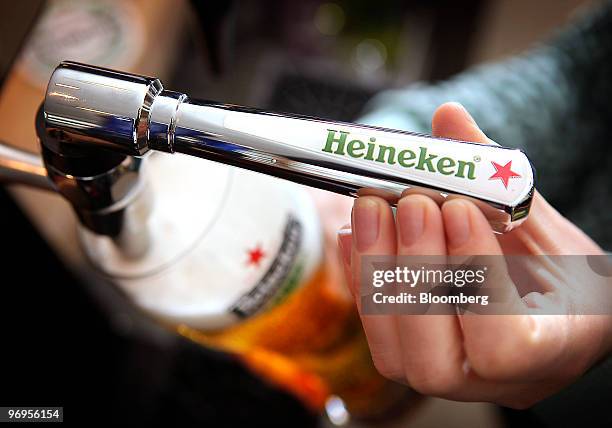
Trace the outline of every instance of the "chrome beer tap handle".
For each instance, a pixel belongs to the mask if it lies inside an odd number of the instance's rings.
[[[44,104],[44,125],[46,133],[61,142],[62,151],[98,150],[140,157],[150,150],[172,153],[182,153],[248,169],[350,196],[377,194],[395,203],[405,189],[446,198],[452,196],[469,198],[479,205],[497,233],[509,231],[527,217],[534,191],[534,173],[530,162],[522,151],[498,146],[454,141],[413,133],[295,115],[273,113],[240,106],[190,99],[187,95],[165,90],[158,79],[134,75],[66,61],[55,70],[50,80]]]

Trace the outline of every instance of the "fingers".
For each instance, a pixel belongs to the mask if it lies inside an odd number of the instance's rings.
[[[409,384],[418,391],[426,395],[446,396],[457,390],[464,381],[465,374],[462,368],[464,360],[460,330],[457,318],[453,312],[449,315],[407,315],[398,317],[398,326],[403,358],[404,373]],[[421,195],[411,195],[403,198],[398,202],[396,219],[397,229],[398,255],[414,256],[429,255],[446,255],[446,246],[443,225],[440,209],[432,199]]]
[[[453,263],[467,262],[473,265],[482,264],[488,269],[486,273],[486,280],[483,286],[485,290],[496,301],[488,304],[496,308],[489,313],[518,314],[524,309],[523,303],[513,283],[508,274],[502,251],[487,220],[479,209],[470,201],[459,199],[455,199],[446,202],[441,208],[446,238],[448,253]]]
[[[506,271],[502,257],[493,267],[497,276],[488,279],[488,284],[502,291],[498,297],[506,307],[497,312],[517,315],[461,316],[464,339],[464,349],[472,369],[476,374],[486,379],[511,381],[530,380],[542,376],[551,370],[567,339],[568,334],[553,317],[520,315],[527,311]],[[539,250],[542,242],[547,249],[554,249],[554,244],[545,235],[538,239],[529,239],[533,236],[538,236],[538,231],[527,233],[525,227],[503,237],[498,242],[483,214],[471,202],[459,200],[448,200],[442,207],[442,213],[448,250],[450,256],[501,255],[500,241],[506,250],[520,252],[517,244],[532,250]],[[455,139],[495,145],[479,128],[467,111],[460,104],[448,103],[438,108],[433,117],[432,126],[434,135]],[[538,209],[538,195],[533,208]]]
[[[394,219],[391,207],[384,199],[373,196],[365,196],[355,199],[352,215],[352,234],[351,275],[352,287],[374,364],[378,370],[383,376],[400,381],[404,380],[401,362],[401,349],[397,331],[396,320],[394,316],[386,315],[365,315],[361,313],[360,288],[361,258],[368,255],[381,255],[396,256],[396,240]]]
[[[510,381],[532,380],[548,372],[565,343],[563,327],[555,331],[553,317],[527,315],[527,309],[517,292],[505,269],[505,264],[501,258],[487,258],[488,264],[487,283],[501,303],[494,312],[517,315],[465,315],[461,317],[466,355],[471,367],[477,375],[489,380]],[[453,200],[444,204],[442,212],[449,256],[502,255],[501,249],[486,219],[473,203],[463,200]]]
[[[419,392],[452,399],[494,401],[520,407],[531,404],[534,397],[530,389],[534,381],[543,385],[568,361],[563,352],[570,340],[571,331],[563,317],[527,315],[529,310],[521,299],[506,269],[499,242],[482,212],[471,202],[461,199],[446,200],[441,208],[430,198],[407,191],[398,203],[396,223],[387,201],[375,196],[364,196],[357,199],[353,210],[351,232],[339,232],[338,239],[346,275],[353,291],[375,365],[382,374],[392,379],[405,380]],[[486,277],[499,293],[494,294],[505,307],[504,313],[517,315],[438,315],[374,316],[361,313],[359,285],[362,257],[369,255],[432,255],[447,254],[452,256],[497,255],[499,263],[487,264],[494,272]],[[478,127],[469,114],[459,104],[449,103],[440,107],[434,115],[432,123],[433,133],[437,136],[494,145]],[[522,245],[537,245],[538,241],[524,239]]]

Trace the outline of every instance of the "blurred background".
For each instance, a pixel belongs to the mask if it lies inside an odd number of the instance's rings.
[[[348,121],[358,120],[370,98],[383,90],[442,81],[474,65],[500,60],[521,52],[542,40],[597,2],[585,0],[376,1],[258,0],[225,1],[139,0],[28,1],[3,3],[0,12],[0,69],[3,83],[0,98],[0,140],[34,152],[38,151],[33,119],[52,71],[61,60],[67,59],[159,77],[166,87],[199,98]],[[331,425],[335,420],[322,418],[290,394],[252,374],[236,359],[174,336],[135,312],[115,289],[84,284],[76,267],[74,242],[65,240],[74,227],[56,196],[14,186],[0,193],[0,210],[4,226],[1,245],[3,270],[0,315],[0,405],[64,405],[67,420],[125,420],[135,425],[224,426],[273,425],[304,426]],[[530,415],[512,415],[493,406],[479,403],[463,404],[431,399],[421,403],[415,411],[386,423],[393,426],[500,426],[532,419]]]

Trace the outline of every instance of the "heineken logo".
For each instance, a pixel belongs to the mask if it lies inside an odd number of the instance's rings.
[[[327,139],[322,150],[329,153],[393,165],[424,171],[473,180],[475,179],[475,163],[471,161],[460,160],[445,156],[443,157],[429,151],[427,147],[419,147],[418,150],[402,149],[377,143],[374,137],[369,138],[368,142],[350,138],[350,132],[328,129]]]

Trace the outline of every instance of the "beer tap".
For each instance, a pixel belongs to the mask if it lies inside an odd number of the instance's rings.
[[[394,203],[406,189],[433,195],[440,200],[451,197],[469,198],[480,206],[496,232],[506,232],[517,226],[527,217],[534,191],[534,173],[530,162],[522,151],[499,146],[454,141],[413,133],[302,116],[276,113],[216,102],[192,99],[184,94],[166,90],[158,79],[115,71],[72,62],[62,62],[51,76],[45,98],[36,120],[46,173],[36,161],[24,154],[18,163],[11,164],[7,159],[19,157],[15,151],[4,150],[0,164],[1,177],[50,188],[44,178],[48,176],[53,187],[71,203],[84,228],[95,235],[109,237],[125,256],[135,258],[145,254],[150,244],[145,223],[151,209],[151,196],[141,172],[149,152],[179,153],[239,167],[350,196],[376,194]],[[212,186],[216,183],[176,183],[176,191],[180,192],[187,188]]]

